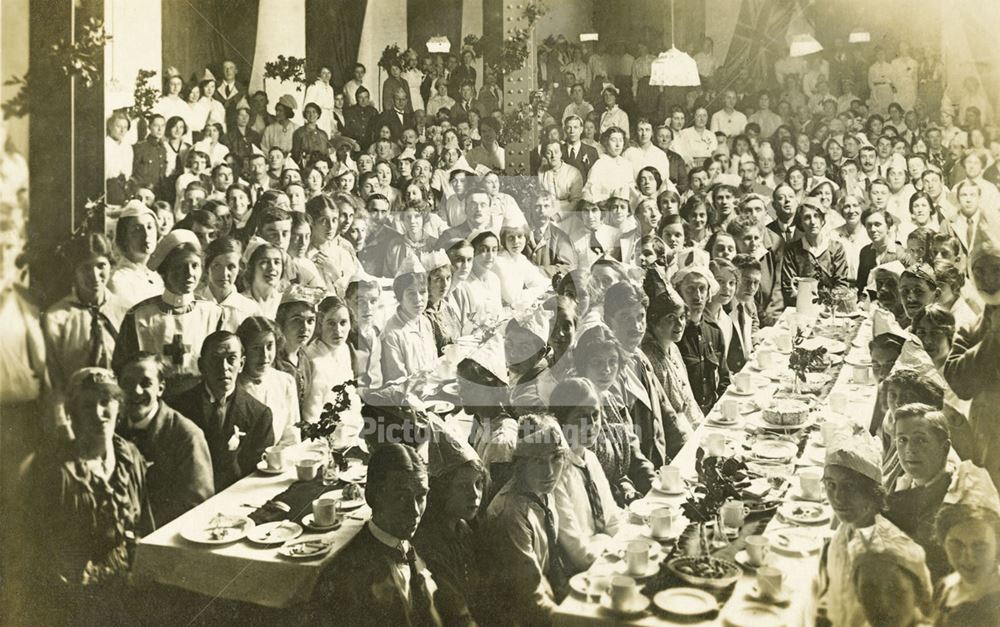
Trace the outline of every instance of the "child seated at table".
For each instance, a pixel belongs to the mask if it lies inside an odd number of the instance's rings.
[[[313,418],[305,414],[307,399],[312,387],[315,375],[314,365],[306,353],[306,347],[314,334],[316,325],[316,308],[311,295],[302,290],[292,289],[284,295],[277,311],[275,322],[281,337],[278,346],[274,367],[294,377],[301,415],[304,420],[312,422]]]
[[[243,345],[245,358],[244,366],[238,378],[238,386],[272,410],[272,426],[276,444],[282,447],[297,443],[300,439],[297,424],[300,420],[300,410],[295,380],[291,375],[274,368],[279,333],[273,321],[260,316],[253,316],[243,321],[237,330],[237,335]]]
[[[473,422],[469,438],[470,443],[490,473],[492,487],[499,489],[510,476],[512,455],[517,435],[517,422],[506,406],[509,399],[507,385],[497,372],[498,364],[480,363],[492,361],[481,353],[472,357],[463,359],[457,366],[457,373],[459,389],[459,404],[472,418]]]
[[[898,284],[899,298],[907,319],[912,323],[912,319],[926,306],[934,302],[938,295],[938,281],[932,268],[923,262],[907,267],[900,275]]]
[[[929,627],[930,623],[925,618],[929,613],[931,585],[924,562],[924,554],[912,541],[873,546],[857,557],[853,567],[853,583],[856,596],[868,625],[890,625],[914,627]]]
[[[307,398],[305,415],[308,420],[316,420],[328,398],[333,387],[357,376],[359,371],[356,356],[348,340],[351,324],[351,317],[346,303],[337,296],[328,296],[318,304],[316,320],[316,336],[312,343],[306,348],[305,353],[311,362],[315,375],[312,386]]]
[[[501,250],[497,253],[494,270],[500,280],[502,301],[505,305],[516,308],[533,304],[550,286],[550,280],[524,254],[529,228],[523,217],[515,216],[505,220],[500,231]]]
[[[559,422],[568,446],[567,463],[554,492],[557,512],[559,517],[559,545],[566,554],[571,572],[586,570],[600,557],[618,531],[624,515],[616,503],[606,476],[595,454],[589,449],[596,444],[601,431],[601,411],[593,405],[581,404],[581,400],[597,399],[597,394],[590,382],[580,378],[570,378],[559,383],[553,390],[551,404],[553,412]]]
[[[504,351],[510,385],[510,408],[515,415],[540,411],[546,406],[545,402],[557,382],[550,373],[549,349],[545,342],[549,336],[547,312],[539,312],[510,320],[505,327],[504,340]]]

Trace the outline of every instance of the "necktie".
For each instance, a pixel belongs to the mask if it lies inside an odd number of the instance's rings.
[[[734,337],[730,340],[729,352],[727,356],[727,365],[732,372],[736,372],[742,368],[746,361],[743,343],[743,335],[745,319],[744,312],[742,304],[737,304],[737,323],[739,327],[734,333]]]
[[[569,151],[569,160],[571,161],[575,161],[577,156],[577,150],[575,147],[571,147]]]
[[[595,530],[599,531],[603,531],[605,527],[603,506],[595,483],[588,467],[585,462],[581,470],[582,470],[586,492],[591,509]]]
[[[604,247],[598,239],[596,235],[596,231],[592,231],[590,234],[589,245],[590,250],[599,256],[604,254]]]
[[[410,574],[409,589],[411,607],[422,622],[430,613],[430,604],[424,593],[424,581],[423,576],[417,565],[415,551],[411,545],[405,555]]]
[[[563,568],[557,536],[553,513],[543,498],[536,494],[527,494],[528,498],[536,504],[543,511],[543,521],[548,542],[549,548],[549,574],[551,583],[554,574],[565,572]]]
[[[117,341],[118,334],[114,325],[106,315],[100,311],[100,306],[96,304],[86,305],[78,302],[77,308],[86,309],[90,314],[88,365],[98,367],[111,368],[111,356],[105,343],[104,336],[105,330],[111,337],[113,342]]]
[[[746,336],[745,332],[746,328],[746,311],[744,303],[737,303],[737,312],[739,328],[741,333],[741,338],[743,339],[744,347],[745,349],[746,340]]]

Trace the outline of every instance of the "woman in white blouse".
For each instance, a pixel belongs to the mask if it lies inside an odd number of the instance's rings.
[[[300,410],[295,380],[292,376],[273,367],[277,354],[278,330],[270,319],[258,315],[246,319],[239,326],[237,334],[243,346],[245,361],[243,368],[237,379],[237,384],[262,403],[271,409],[275,445],[281,447],[298,443],[301,439],[296,425],[300,420]]]
[[[188,126],[188,133],[185,139],[190,142],[194,142],[194,133],[201,133],[206,125],[210,111],[210,106],[201,99],[201,87],[196,84],[192,84],[185,95],[185,101],[187,104],[187,111],[182,114]]]
[[[209,157],[210,167],[214,167],[224,162],[230,151],[220,140],[223,133],[223,127],[220,123],[210,120],[204,128],[204,135],[203,139],[194,145],[195,150],[203,152]]]
[[[179,116],[183,118],[189,109],[188,105],[181,96],[184,86],[182,78],[177,75],[169,75],[165,81],[163,95],[154,107],[154,112],[163,115],[168,121],[175,116]],[[169,137],[169,127],[167,136]]]
[[[330,84],[332,74],[328,67],[321,67],[315,81],[307,87],[304,104],[315,103],[321,109],[321,114],[317,124],[318,128],[326,132],[331,138],[337,128],[334,118],[335,97],[333,88]]]

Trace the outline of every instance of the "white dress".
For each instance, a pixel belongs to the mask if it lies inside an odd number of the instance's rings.
[[[303,106],[309,103],[314,103],[321,108],[321,115],[316,125],[331,137],[334,135],[333,131],[335,127],[333,120],[334,96],[334,91],[331,85],[324,83],[320,80],[316,80],[313,84],[309,85],[306,90]]]
[[[300,413],[296,383],[293,376],[269,366],[259,382],[254,382],[241,376],[239,383],[250,395],[271,409],[272,415],[272,426],[276,445],[282,447],[298,443],[300,439],[299,429],[294,425],[300,421]]]

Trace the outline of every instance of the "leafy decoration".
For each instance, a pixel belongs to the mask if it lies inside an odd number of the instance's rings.
[[[464,37],[463,42],[463,51],[467,50],[471,52],[475,58],[482,58],[483,54],[483,47],[481,38],[474,34],[469,34]]]
[[[815,372],[821,372],[827,369],[829,363],[826,359],[827,348],[823,346],[813,349],[807,349],[801,346],[805,338],[801,329],[797,331],[794,341],[794,347],[789,360],[789,367],[795,373],[798,380],[803,382],[807,381],[806,373]]]
[[[160,91],[154,87],[150,79],[156,76],[157,72],[152,70],[146,70],[140,69],[137,74],[135,82],[134,95],[134,104],[128,111],[128,115],[134,119],[145,118],[151,113],[153,108],[160,97]]]
[[[524,10],[523,14],[530,27],[534,26],[536,20],[549,12],[549,9],[543,0],[535,0],[528,3]]]
[[[403,53],[398,44],[391,44],[393,45],[386,46],[378,62],[378,66],[388,71],[391,66],[395,65],[399,67],[403,67]]]
[[[104,48],[113,38],[104,30],[103,21],[91,17],[82,27],[82,35],[71,43],[64,38],[53,44],[50,48],[47,60],[69,78],[79,78],[87,90],[101,81],[103,62],[101,55]],[[29,114],[31,110],[30,70],[25,75],[8,79],[3,85],[19,87],[18,92],[2,104],[2,110],[5,118],[22,117]]]
[[[503,40],[498,58],[491,66],[495,73],[505,75],[522,69],[529,55],[528,44],[530,36],[529,30],[523,29],[514,29],[509,37]]]
[[[703,449],[699,448],[696,454],[696,465],[699,481],[692,494],[682,505],[682,511],[689,521],[700,524],[715,521],[723,504],[730,500],[739,500],[741,496],[741,489],[749,484],[747,467],[743,461],[734,457],[705,456]]]
[[[350,409],[352,404],[349,391],[356,389],[358,381],[348,380],[342,384],[333,386],[331,390],[334,394],[334,400],[325,404],[324,408],[316,422],[299,421],[295,426],[299,427],[302,437],[311,440],[323,439],[334,434],[337,428],[341,424],[343,413]]]
[[[299,57],[279,55],[276,60],[264,63],[264,78],[277,80],[283,82],[288,81],[296,83],[296,90],[302,90],[301,84],[305,81],[305,59]]]

